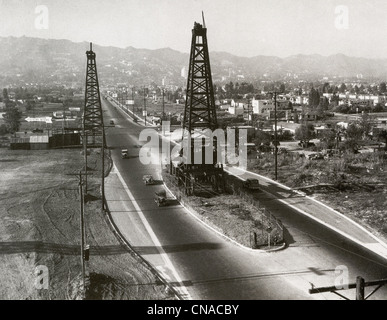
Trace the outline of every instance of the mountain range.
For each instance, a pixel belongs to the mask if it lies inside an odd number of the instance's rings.
[[[308,55],[295,55],[284,58],[269,56],[241,57],[224,52],[209,52],[214,83],[233,81],[245,82],[264,80],[294,79],[301,80],[340,77],[355,77],[359,75],[383,79],[387,77],[387,59],[371,59],[347,56],[342,54],[323,56],[318,54]],[[2,86],[31,84],[53,84],[83,87],[86,69],[86,57],[85,53],[89,48],[89,42],[77,43],[67,40],[44,39],[27,37],[0,37],[0,82]],[[118,83],[125,83],[129,85],[145,85],[154,83],[160,86],[164,80],[165,85],[185,86],[186,81],[182,74],[182,69],[188,70],[189,54],[166,48],[154,50],[129,47],[123,48],[93,44],[93,50],[96,54],[97,66],[99,79],[102,86],[114,85]]]

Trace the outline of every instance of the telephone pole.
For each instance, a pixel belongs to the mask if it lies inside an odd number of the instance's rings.
[[[84,215],[84,201],[83,188],[82,183],[83,185],[82,178],[82,174],[83,173],[79,172],[79,189],[81,201],[80,202],[80,224],[81,244],[81,256],[82,276],[82,282],[83,280],[82,287],[82,297],[84,300],[86,291],[85,284],[85,261],[84,256],[85,236]]]
[[[164,91],[164,87],[162,90],[162,122],[165,118],[165,103],[164,98],[165,94]]]
[[[135,118],[134,103],[134,87],[133,85],[131,89],[132,93],[132,112],[133,120],[137,119]]]
[[[147,122],[146,124],[147,118],[146,103],[145,89],[145,85],[143,88],[144,88],[144,109],[145,123],[145,127],[147,126]]]
[[[358,276],[355,283],[352,283],[343,285],[339,288],[336,287],[338,286],[321,287],[309,289],[309,293],[312,294],[320,293],[329,292],[333,293],[347,300],[351,300],[336,291],[352,289],[356,289],[356,300],[366,300],[385,284],[387,284],[387,279],[376,280],[365,282],[364,278]],[[365,288],[370,286],[376,286],[376,288],[370,292],[366,297],[365,295]]]
[[[274,180],[278,181],[278,165],[277,161],[278,151],[278,145],[277,126],[277,93],[278,92],[274,91],[274,176],[275,176]]]
[[[84,184],[83,176],[92,175],[92,173],[88,173],[79,171],[79,174],[65,174],[68,175],[73,175],[78,177],[79,181],[80,206],[80,248],[81,248],[80,252],[81,262],[82,284],[82,299],[85,299],[88,288],[89,281],[89,277],[86,273],[86,264],[85,262],[89,260],[89,247],[86,243],[85,219],[84,217],[85,205],[85,195],[83,191]]]

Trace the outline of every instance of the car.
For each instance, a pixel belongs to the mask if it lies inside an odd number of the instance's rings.
[[[168,204],[167,201],[166,192],[165,190],[161,190],[163,191],[155,192],[155,196],[154,200],[156,204],[160,207],[162,206],[166,206]]]
[[[114,121],[112,120],[110,120],[110,124],[113,125],[114,125]]]
[[[121,151],[121,155],[122,159],[124,159],[129,158],[128,151],[127,149],[122,149]]]
[[[155,182],[152,176],[153,175],[145,175],[143,176],[143,180],[145,184],[146,185],[150,185],[155,184]]]
[[[255,189],[259,189],[259,181],[257,179],[253,179],[249,178],[250,179],[246,179],[246,181],[244,181],[243,185],[245,188],[254,190]]]
[[[37,128],[31,131],[34,133],[42,133],[45,131],[42,129]]]

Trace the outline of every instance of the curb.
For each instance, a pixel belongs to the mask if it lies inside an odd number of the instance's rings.
[[[279,247],[267,250],[259,249],[255,249],[245,246],[216,229],[212,226],[208,224],[191,211],[192,209],[188,208],[184,203],[184,202],[180,200],[179,202],[186,211],[193,217],[209,229],[222,237],[228,241],[231,242],[236,245],[247,251],[251,252],[260,253],[264,253],[278,251],[284,249],[286,246],[286,242],[285,242],[280,246]],[[170,194],[171,194],[177,199],[173,192],[167,186],[163,180],[163,182],[164,186]]]
[[[146,260],[139,254],[123,236],[116,224],[114,222],[111,215],[106,199],[107,198],[103,199],[105,208],[103,212],[108,223],[114,234],[119,241],[120,242],[129,249],[129,253],[136,258],[146,265],[146,266],[156,278],[164,284],[179,300],[184,300],[184,299],[164,277]],[[112,168],[114,165],[113,160],[112,162]]]
[[[289,191],[292,191],[318,204],[323,206],[342,218],[346,219],[349,222],[353,224],[357,227],[375,240],[385,248],[387,248],[387,244],[382,241],[382,240],[378,238],[358,223],[350,218],[330,207],[324,203],[307,195],[301,191],[295,190],[289,187],[271,179],[251,171],[243,170],[246,173],[252,174],[268,181],[271,183],[278,185]],[[326,226],[331,226],[316,217],[315,220],[321,223]],[[302,209],[297,209],[300,213],[305,213]],[[338,232],[344,236],[347,235],[343,232]],[[267,193],[273,196],[270,192],[265,192]],[[332,229],[337,232],[336,228]],[[282,203],[289,205],[285,202]],[[238,168],[234,169],[242,170]],[[231,174],[233,173],[227,171]],[[373,249],[372,251],[376,253]],[[277,199],[280,200],[282,199]]]

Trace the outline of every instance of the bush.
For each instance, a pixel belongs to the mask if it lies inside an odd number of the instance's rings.
[[[383,232],[387,234],[387,222],[384,223],[382,228]]]
[[[3,125],[0,125],[0,135],[4,135],[8,133],[8,130],[6,125],[5,124],[1,124]]]

